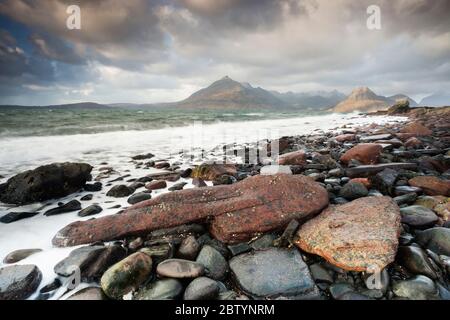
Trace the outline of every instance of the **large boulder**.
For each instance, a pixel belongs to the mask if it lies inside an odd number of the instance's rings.
[[[319,255],[334,265],[350,271],[369,271],[377,269],[381,270],[394,260],[398,245],[398,238],[400,234],[401,218],[398,206],[390,197],[364,197],[343,205],[329,207],[317,217],[307,222],[299,229],[296,243],[303,251]]]
[[[121,238],[132,235],[145,234],[153,230],[173,227],[191,222],[210,219],[211,225],[211,233],[219,240],[226,243],[234,243],[250,239],[260,233],[284,227],[293,219],[303,219],[313,216],[321,211],[328,205],[328,193],[322,186],[310,178],[299,175],[291,175],[280,174],[271,176],[254,176],[234,184],[176,191],[136,204],[119,215],[112,215],[92,220],[75,222],[59,231],[52,241],[55,246],[71,246],[99,241],[107,241]]]
[[[38,287],[41,281],[42,277],[41,271],[34,265],[14,265],[0,268],[0,300],[23,300],[28,298]]]
[[[11,178],[4,184],[0,186],[0,201],[6,203],[22,205],[46,200],[50,199],[63,197],[80,190],[91,177],[92,166],[85,163],[56,163],[39,167],[33,170],[26,171]]]
[[[362,163],[367,165],[374,164],[378,163],[379,158],[383,148],[380,144],[372,143],[363,143],[357,145],[346,152],[341,156],[340,160],[342,163],[347,164],[352,160],[356,160]]]
[[[310,299],[319,298],[320,295],[307,266],[303,260],[297,249],[285,249],[271,248],[271,249],[242,254],[235,257],[230,261],[230,266],[234,280],[239,287],[246,293],[256,298],[281,298]]]

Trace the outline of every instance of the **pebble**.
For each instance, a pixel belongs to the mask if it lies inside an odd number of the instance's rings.
[[[358,182],[348,182],[348,183],[344,185],[344,187],[340,190],[339,195],[344,198],[350,200],[352,200],[367,196],[368,195],[368,191],[366,187],[362,183]]]
[[[55,208],[48,210],[44,213],[45,216],[49,216],[61,214],[81,210],[81,204],[80,202],[76,200],[72,200],[65,204],[59,206]]]
[[[0,300],[24,300],[31,296],[37,288],[38,288],[42,278],[42,274],[38,267],[34,265],[13,265],[0,268]]]
[[[198,242],[195,237],[195,236],[191,235],[182,240],[182,241],[179,248],[177,253],[177,257],[188,260],[195,260],[200,250],[200,246]]]
[[[402,222],[413,227],[421,229],[430,227],[434,225],[438,220],[438,216],[431,210],[427,208],[422,206],[415,205],[413,206],[406,207],[399,209],[402,217]]]
[[[208,300],[215,299],[218,295],[220,290],[219,286],[217,282],[209,278],[205,277],[200,277],[193,280],[188,286],[185,291],[184,296],[184,300]]]
[[[158,264],[156,271],[158,275],[162,277],[177,278],[181,279],[186,278],[194,278],[204,275],[205,269],[203,265],[199,263],[187,260],[179,259],[168,259]]]
[[[209,245],[205,245],[201,250],[196,260],[200,264],[202,264],[205,268],[205,274],[213,279],[218,280],[223,280],[228,272],[228,263],[219,251]]]
[[[135,190],[132,188],[128,186],[124,185],[118,185],[113,187],[107,192],[106,196],[118,198],[121,198],[126,197],[132,194]]]
[[[141,202],[151,199],[152,197],[150,193],[142,192],[134,194],[128,198],[127,202],[132,205]]]
[[[422,275],[418,275],[411,279],[407,280],[399,281],[393,284],[392,290],[397,297],[401,297],[406,298],[412,300],[418,300],[439,299],[438,290],[433,280],[427,277]]]
[[[162,279],[151,283],[138,291],[133,297],[133,300],[169,300],[178,298],[182,294],[183,290],[183,286],[179,280],[175,279]]]
[[[98,214],[103,211],[102,207],[98,205],[94,204],[93,204],[82,210],[78,213],[78,216],[83,217],[90,216]]]
[[[14,251],[10,253],[4,258],[3,263],[8,264],[16,263],[24,259],[25,259],[34,254],[42,251],[42,249],[20,249]]]
[[[414,274],[421,274],[427,276],[432,279],[436,279],[437,275],[430,262],[425,252],[421,248],[412,246],[401,246],[398,250],[396,259],[401,265],[405,266],[408,270]]]

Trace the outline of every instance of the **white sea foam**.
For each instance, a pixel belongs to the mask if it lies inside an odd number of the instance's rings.
[[[94,134],[59,136],[4,138],[0,139],[0,174],[5,177],[0,183],[18,172],[52,162],[75,161],[84,161],[94,166],[93,176],[97,175],[101,163],[105,162],[120,173],[105,180],[111,180],[121,175],[128,174],[135,178],[159,171],[155,169],[137,169],[130,161],[130,156],[150,152],[160,159],[170,158],[177,160],[183,159],[177,152],[192,146],[209,150],[220,144],[236,142],[253,142],[266,138],[274,139],[282,136],[312,133],[333,129],[349,123],[356,126],[375,122],[381,124],[394,121],[403,121],[405,118],[393,117],[363,117],[359,116],[330,114],[325,116],[315,116],[298,118],[241,122],[227,122],[186,127],[141,131],[113,132]],[[52,248],[51,240],[58,230],[75,220],[86,220],[91,217],[79,218],[75,212],[49,217],[39,214],[33,217],[9,224],[0,224],[0,261],[11,251],[18,249],[39,248],[44,250],[18,263],[21,264],[36,264],[44,275],[41,287],[52,281],[56,276],[53,271],[54,265],[66,256],[74,248]],[[128,206],[126,198],[116,199],[105,196],[110,187],[105,187],[101,192],[94,193],[94,198],[90,201],[83,202],[83,207],[96,203],[100,204],[104,210],[98,217],[116,213],[119,209],[107,209],[119,203],[122,207]],[[0,212],[23,211],[35,210],[41,204],[12,208],[0,204]],[[65,202],[75,198],[79,198],[89,192],[81,192],[56,201],[48,201],[45,210],[56,207],[58,201]],[[166,189],[151,193],[153,197],[169,191]],[[185,188],[193,187],[188,179],[182,179],[189,183]],[[168,187],[172,186],[174,182],[169,182]],[[119,180],[116,184],[125,182]],[[0,262],[0,267],[4,265]]]

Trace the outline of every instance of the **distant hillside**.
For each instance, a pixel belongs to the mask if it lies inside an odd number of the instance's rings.
[[[25,108],[32,109],[32,108],[37,109],[50,109],[54,110],[63,109],[74,109],[78,110],[99,109],[109,109],[111,108],[107,105],[89,102],[82,102],[84,103],[64,104],[60,105],[38,106],[31,106],[9,105],[0,105],[0,108],[5,109]]]
[[[171,104],[171,106],[190,108],[206,108],[217,109],[221,108],[228,109],[263,109],[284,108],[288,108],[292,107],[288,103],[276,97],[271,93],[261,88],[255,88],[247,83],[243,84],[233,80],[227,76],[226,76],[207,87],[196,92],[186,99],[180,102]]]
[[[427,97],[424,98],[420,103],[421,106],[439,107],[442,106],[450,106],[450,93],[444,93],[440,92],[442,93],[436,93]]]
[[[389,97],[381,96],[374,93],[373,91],[366,87],[361,87],[352,91],[352,92],[346,99],[335,106],[335,107],[331,110],[335,112],[346,113],[357,111],[364,112],[373,112],[387,109],[397,101],[407,99],[412,107],[418,104],[412,99],[405,95],[400,94]]]

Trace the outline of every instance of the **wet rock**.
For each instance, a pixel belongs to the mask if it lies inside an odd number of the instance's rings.
[[[177,256],[182,259],[191,260],[195,260],[200,250],[200,246],[198,242],[195,237],[191,235],[182,240],[182,241],[178,250]]]
[[[401,129],[401,133],[413,134],[415,136],[427,136],[432,135],[433,132],[429,129],[419,122],[416,121],[408,124]]]
[[[150,193],[142,192],[134,194],[133,195],[129,197],[127,201],[128,203],[133,205],[147,200],[151,199],[152,197]]]
[[[365,136],[359,138],[359,141],[365,143],[370,142],[374,142],[380,140],[387,140],[391,138],[393,136],[390,134],[381,134],[377,135]]]
[[[162,279],[154,282],[139,290],[133,297],[134,300],[170,300],[178,298],[183,293],[183,287],[180,281],[175,279]]]
[[[415,137],[411,137],[404,143],[405,147],[410,148],[417,148],[422,146],[423,145],[422,141],[418,139]]]
[[[205,268],[205,272],[206,276],[216,280],[223,280],[228,272],[228,264],[224,257],[223,257],[219,251],[209,245],[204,245],[197,257],[196,262],[203,265]]]
[[[165,180],[155,180],[150,182],[145,185],[145,188],[149,190],[154,190],[163,189],[167,187],[167,184]]]
[[[76,249],[71,252],[68,257],[59,262],[54,268],[54,272],[59,275],[67,277],[74,273],[74,267],[76,267],[80,270],[81,280],[88,282],[98,280],[109,267],[115,263],[121,260],[126,256],[126,252],[122,247],[115,245],[106,247],[104,246],[87,246]]]
[[[286,247],[292,244],[293,244],[294,240],[293,239],[296,232],[298,230],[299,224],[297,220],[291,220],[280,237],[273,242],[274,246],[281,247]]]
[[[221,185],[229,185],[234,183],[238,181],[237,180],[234,176],[228,175],[223,175],[219,177],[218,177],[213,180],[213,184],[214,186]]]
[[[379,157],[383,149],[381,145],[372,143],[368,143],[366,144],[359,144],[347,151],[345,154],[341,156],[340,161],[345,164],[348,164],[352,160],[356,160],[363,164],[369,165],[378,163]]]
[[[400,281],[396,283],[394,283],[392,288],[394,293],[396,296],[406,298],[412,300],[423,300],[438,299],[438,292],[437,288],[435,284],[431,279],[423,275],[419,275],[409,280]]]
[[[151,153],[146,153],[148,154],[143,154],[137,155],[132,157],[133,160],[145,160],[153,158],[155,156]]]
[[[346,175],[351,178],[358,177],[369,177],[378,173],[388,168],[396,170],[404,169],[407,170],[417,170],[417,164],[413,163],[385,163],[387,164],[369,165],[364,165],[346,169],[345,172]]]
[[[418,194],[422,193],[422,189],[417,187],[405,186],[396,186],[394,190],[394,194],[398,196],[409,194],[413,193]]]
[[[93,199],[93,194],[88,194],[80,198],[80,201],[89,201]]]
[[[146,247],[141,249],[140,252],[142,252],[150,256],[155,264],[163,260],[167,259],[172,258],[173,254],[173,248],[171,244],[167,243],[162,243],[164,244],[154,245],[150,246],[152,247]]]
[[[199,277],[201,278],[194,279],[188,286],[185,291],[184,296],[184,300],[210,300],[215,298],[218,296],[220,288],[217,282],[209,278],[205,277]]]
[[[107,296],[103,293],[102,289],[98,287],[89,287],[82,289],[67,298],[66,300],[71,300],[82,301],[86,300],[90,301],[101,300],[108,300]]]
[[[233,245],[229,245],[228,248],[232,256],[235,256],[240,254],[245,253],[252,250],[252,249],[248,244],[244,242],[245,243],[241,243]]]
[[[431,264],[428,259],[427,255],[421,248],[412,246],[401,246],[398,250],[396,259],[399,263],[407,268],[411,272],[415,274],[421,274],[426,276],[432,279],[436,279],[437,275]]]
[[[421,206],[414,205],[414,206],[405,207],[400,209],[402,217],[402,222],[416,228],[423,229],[435,225],[438,220],[438,216],[431,210]]]
[[[57,278],[55,278],[54,281],[53,281],[50,283],[41,288],[39,292],[42,294],[48,293],[54,291],[62,286],[62,285],[61,281]]]
[[[319,264],[317,263],[310,266],[310,271],[313,277],[316,282],[333,283],[334,281],[332,276],[328,270]]]
[[[60,214],[67,213],[75,211],[81,210],[81,204],[80,202],[76,200],[72,200],[72,201],[57,207],[49,210],[44,213],[45,216],[59,215]]]
[[[387,168],[381,172],[377,173],[376,175],[372,177],[370,181],[373,187],[377,189],[383,193],[384,194],[388,195],[392,195],[396,180],[397,180],[398,176],[399,175],[397,171],[392,169]]]
[[[185,182],[181,182],[176,184],[175,184],[167,189],[170,191],[173,191],[182,190],[187,183]]]
[[[304,251],[321,256],[334,265],[350,271],[364,271],[376,267],[382,269],[394,260],[397,249],[400,232],[400,215],[399,208],[390,197],[367,197],[358,199],[343,205],[333,206],[323,211],[320,215],[304,224],[298,232],[298,239],[295,243]]]
[[[112,299],[121,299],[123,296],[131,291],[136,289],[149,278],[152,270],[152,258],[146,254],[141,252],[138,252],[131,255],[115,264],[106,271],[101,278],[101,286],[105,294]]]
[[[248,294],[256,298],[278,298],[282,297],[304,299],[313,299],[319,297],[318,287],[317,289],[307,267],[297,249],[284,249],[272,248],[267,250],[244,254],[234,257],[230,262],[230,267],[234,278],[239,287]]]
[[[450,180],[443,180],[433,176],[419,176],[409,180],[409,185],[423,189],[426,194],[431,196],[436,195],[450,196]]]
[[[93,204],[82,210],[78,213],[78,216],[83,217],[90,216],[98,214],[103,211],[102,207],[98,205],[94,204]]]
[[[196,187],[200,188],[201,187],[206,187],[207,185],[204,181],[204,180],[197,178],[193,178],[192,180],[192,184]]]
[[[41,271],[34,265],[14,265],[0,268],[0,300],[24,300],[31,296],[35,290],[39,287],[42,277]]]
[[[438,227],[437,228],[433,228],[422,231],[417,233],[416,238],[417,243],[423,247],[429,249],[437,254],[442,255],[450,256],[450,229],[446,228]]]
[[[306,156],[307,158],[305,151],[301,150],[293,152],[284,154],[278,157],[278,164],[281,165],[299,165],[301,166],[306,164]]]
[[[83,188],[84,188],[85,191],[92,192],[97,192],[102,190],[102,183],[100,182],[96,182],[92,184],[85,184]]]
[[[121,198],[126,197],[132,194],[135,190],[128,186],[124,185],[116,185],[109,190],[106,195],[110,197]]]
[[[11,178],[2,186],[0,194],[0,202],[20,205],[43,201],[55,198],[60,198],[80,190],[91,177],[92,166],[84,163],[56,163],[39,167],[33,170],[26,171]]]
[[[15,263],[27,258],[32,255],[34,254],[42,251],[42,249],[19,249],[21,250],[16,250],[10,253],[4,258],[3,263],[8,264]]]
[[[190,177],[192,173],[192,169],[190,168],[188,168],[186,169],[180,173],[181,178],[188,178]]]
[[[132,183],[128,186],[131,188],[135,190],[142,188],[145,186],[145,183],[141,182],[137,182],[137,181]]]
[[[33,217],[34,216],[40,213],[38,212],[11,212],[5,215],[0,218],[0,222],[7,224],[24,219]]]
[[[203,275],[205,270],[203,265],[199,263],[191,261],[180,259],[168,259],[158,264],[157,269],[157,274],[162,277],[166,277],[183,279],[184,278],[195,278]]]
[[[315,215],[328,205],[328,193],[323,187],[309,178],[299,175],[285,175],[281,174],[272,176],[253,176],[232,185],[190,189],[172,192],[133,206],[120,215],[111,215],[92,220],[75,222],[62,229],[53,239],[54,246],[67,246],[118,239],[131,235],[146,234],[150,231],[177,226],[186,223],[211,218],[211,233],[219,240],[226,243],[236,243],[250,239],[260,233],[270,231],[284,226],[293,219],[301,219]]]
[[[227,175],[236,176],[237,172],[236,166],[232,164],[203,164],[193,169],[191,176],[193,178],[199,178],[203,180],[210,181],[214,180],[218,177],[226,174]]]
[[[368,195],[368,191],[366,187],[362,183],[358,182],[350,182],[346,184],[345,184],[343,188],[340,190],[339,195],[349,200],[352,200],[367,196]]]
[[[417,198],[417,194],[415,193],[406,193],[408,194],[401,195],[394,198],[393,199],[399,206],[401,205],[414,203]]]
[[[354,291],[354,288],[350,285],[346,283],[334,283],[336,284],[332,284],[329,288],[329,291],[333,299],[338,300],[346,294]]]
[[[250,243],[250,247],[255,250],[258,250],[267,249],[274,246],[274,241],[276,240],[276,236],[273,234],[266,234],[262,236],[255,240]]]
[[[334,138],[336,141],[341,143],[345,142],[354,141],[356,139],[356,135],[354,134],[341,134],[343,135],[339,135]]]

